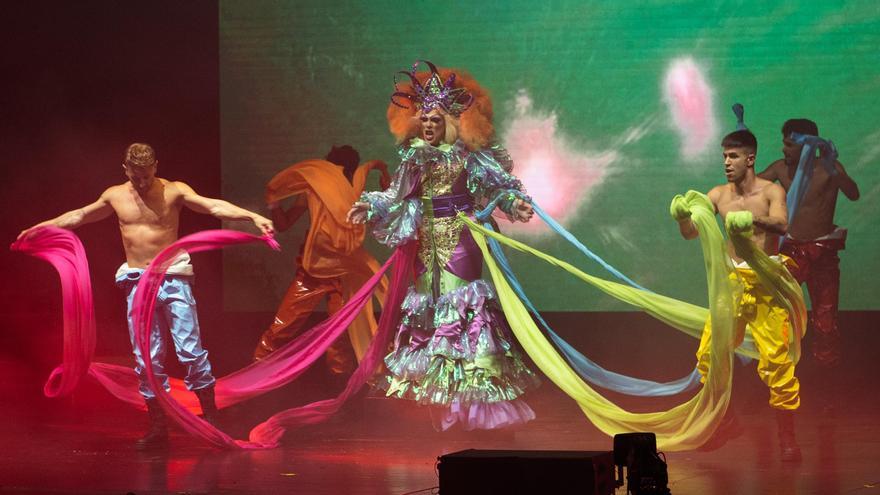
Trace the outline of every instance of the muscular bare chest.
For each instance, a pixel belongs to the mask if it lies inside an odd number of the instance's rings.
[[[120,193],[113,203],[121,226],[139,225],[170,228],[177,226],[180,207],[174,196],[174,192],[167,187],[162,187],[143,196],[132,190],[127,190]]]
[[[809,183],[808,188],[801,198],[798,204],[788,231],[789,235],[798,239],[812,239],[827,234],[834,229],[834,215],[836,204],[838,188],[833,184],[830,177],[821,166],[816,165]],[[789,180],[788,185],[783,184],[788,192],[790,185],[793,181],[791,177],[784,177]]]
[[[769,200],[759,190],[751,193],[742,195],[732,192],[726,192],[718,203],[719,212],[724,218],[729,212],[742,211],[749,211],[756,216],[763,216],[768,215],[770,207]]]
[[[816,159],[813,163],[813,169],[809,183],[809,186],[802,199],[804,203],[828,203],[836,200],[837,189],[831,182],[831,178]],[[779,174],[779,181],[786,191],[790,190],[794,181],[796,168],[786,168],[783,173]]]

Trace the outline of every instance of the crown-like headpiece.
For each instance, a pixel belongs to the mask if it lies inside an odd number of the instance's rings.
[[[402,108],[412,108],[399,102],[398,99],[407,99],[419,110],[426,113],[438,108],[449,114],[457,117],[473,103],[474,97],[462,87],[454,88],[456,76],[453,72],[444,83],[435,65],[425,60],[417,60],[412,66],[411,71],[400,71],[395,74],[394,79],[395,92],[391,96],[391,102],[395,105]],[[416,71],[421,62],[429,67],[431,74],[428,80],[423,85],[416,76]],[[399,90],[397,77],[401,74],[408,76],[411,82],[413,93]]]

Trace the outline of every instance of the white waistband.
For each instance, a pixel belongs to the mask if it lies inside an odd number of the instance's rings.
[[[752,269],[752,267],[750,267],[746,261],[736,262],[736,260],[731,260],[734,262],[735,268],[740,269]],[[769,257],[771,258],[771,259],[778,262],[782,262],[782,258],[778,255],[773,255]]]
[[[170,275],[192,276],[194,273],[193,267],[191,264],[191,259],[189,253],[184,252],[178,256],[169,267],[166,273]],[[126,261],[118,269],[115,276],[117,278],[127,273],[143,271],[145,269],[139,268],[131,268]]]

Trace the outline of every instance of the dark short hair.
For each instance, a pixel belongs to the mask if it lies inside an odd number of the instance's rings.
[[[360,155],[351,145],[344,145],[339,147],[333,146],[327,154],[325,158],[328,161],[343,167],[344,174],[348,177],[352,177],[360,162]]]
[[[744,129],[742,130],[738,130],[728,134],[723,139],[721,145],[724,148],[744,148],[748,150],[753,154],[757,152],[758,145],[756,137],[748,130]]]
[[[790,119],[785,122],[782,127],[782,133],[785,138],[789,137],[792,132],[807,135],[818,136],[819,133],[817,124],[811,120],[802,118],[797,118],[793,119]]]

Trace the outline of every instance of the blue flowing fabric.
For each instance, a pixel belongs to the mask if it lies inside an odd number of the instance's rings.
[[[742,104],[738,103],[733,103],[732,110],[736,117],[737,122],[736,123],[736,130],[746,130],[748,129],[744,122],[744,108]]]
[[[798,165],[791,185],[786,195],[786,201],[788,208],[788,223],[791,225],[801,200],[808,189],[813,173],[813,161],[815,157],[815,150],[820,147],[827,155],[823,162],[823,166],[830,169],[828,174],[835,175],[834,162],[837,157],[837,150],[831,141],[815,136],[792,132],[790,137],[797,144],[803,145]],[[784,239],[780,238],[780,246]]]
[[[490,238],[489,243],[493,256],[517,295],[540,324],[574,370],[586,381],[613,391],[633,396],[669,396],[697,388],[700,384],[700,374],[696,368],[688,375],[679,379],[663,383],[640,379],[616,373],[603,368],[583,355],[553,331],[528,298],[513,272],[511,267],[498,242]],[[532,208],[552,229],[578,248],[583,253],[601,265],[619,279],[634,287],[645,290],[592,252],[532,201]],[[474,215],[489,229],[493,228],[490,223],[485,221],[493,211],[499,199],[498,197]]]
[[[621,281],[633,287],[651,292],[630,279],[590,250],[548,214],[536,203],[532,200],[531,204],[534,210],[542,219],[549,226],[557,233],[567,240],[585,255],[599,264],[605,269]],[[491,215],[498,203],[500,196],[491,201],[483,210],[477,212],[475,216],[479,221],[483,221]]]
[[[532,206],[534,210],[550,227],[573,245],[580,251],[598,263],[609,272],[622,281],[633,287],[650,292],[651,292],[627,277],[590,250],[535,203],[533,201]]]

